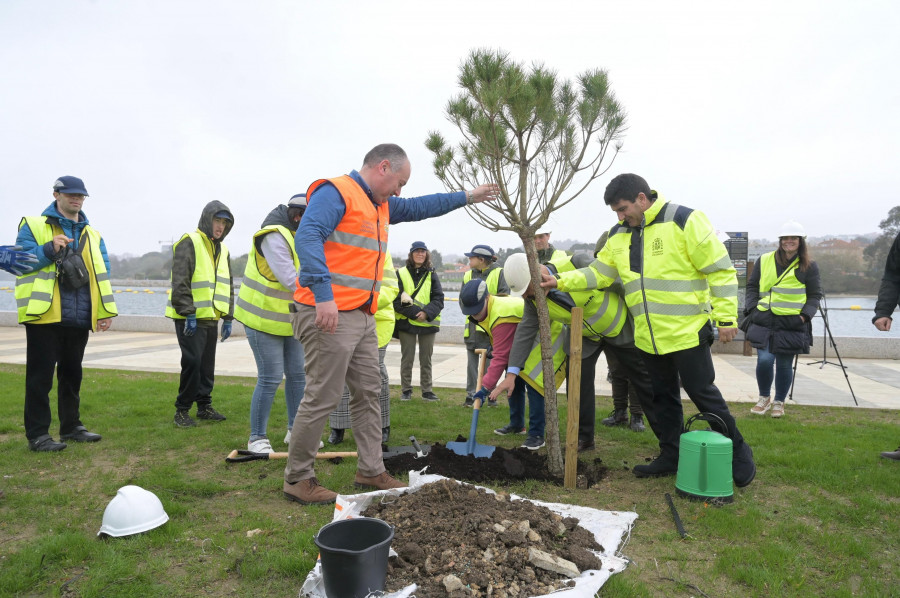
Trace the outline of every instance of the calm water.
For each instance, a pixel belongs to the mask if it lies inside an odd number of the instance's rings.
[[[883,337],[900,338],[900,314],[897,318],[899,323],[890,332],[885,333],[877,331],[871,323],[875,301],[875,297],[836,297],[826,299],[828,321],[833,337]],[[120,313],[130,315],[163,315],[167,298],[165,287],[121,287],[117,286],[113,288]],[[464,319],[459,309],[456,292],[445,292],[447,300],[441,316],[442,323],[448,325],[463,325]],[[15,303],[11,281],[0,281],[0,311],[15,311]],[[821,337],[824,331],[824,318],[817,316],[813,323],[815,337]],[[859,306],[860,310],[852,310],[851,306]]]

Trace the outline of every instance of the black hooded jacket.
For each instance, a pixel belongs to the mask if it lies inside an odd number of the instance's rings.
[[[186,240],[177,244],[174,250],[171,284],[171,303],[177,314],[185,317],[195,313],[191,288],[191,281],[196,264],[196,259],[193,243]],[[228,207],[220,201],[215,200],[208,203],[203,209],[197,228],[211,240],[214,248],[214,258],[217,262],[220,255],[222,242],[232,228],[234,219],[232,214]],[[228,212],[231,217],[231,222],[227,222],[221,240],[212,240],[212,226],[215,215],[222,211]],[[227,314],[222,317],[226,320],[233,320],[234,307],[233,275],[229,258],[229,266],[230,278],[229,285],[232,289],[229,300],[229,309]],[[198,320],[198,325],[205,326],[217,326],[217,320]]]

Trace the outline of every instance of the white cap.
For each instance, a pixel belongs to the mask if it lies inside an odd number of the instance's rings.
[[[100,530],[97,535],[106,535],[116,537],[126,536],[147,531],[163,525],[169,518],[164,510],[161,502],[155,494],[137,486],[128,485],[119,489],[116,495],[107,506],[104,513]]]
[[[295,195],[291,197],[287,205],[290,207],[307,207],[308,205],[305,193],[300,193]]]
[[[547,234],[545,235],[550,235],[552,231],[546,228],[542,228],[535,232],[535,235],[542,235]]]
[[[782,227],[779,237],[795,236],[799,237],[806,238],[806,233],[804,227],[796,221],[787,221]]]
[[[531,281],[531,277],[526,254],[522,253],[516,253],[509,256],[506,260],[503,267],[503,276],[510,288],[510,294],[514,297],[520,297],[523,295]]]

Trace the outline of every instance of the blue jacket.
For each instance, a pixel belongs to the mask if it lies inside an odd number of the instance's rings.
[[[340,222],[346,211],[344,200],[333,185],[325,183],[316,190],[315,201],[311,201],[302,218],[295,239],[295,246],[301,266],[299,274],[299,284],[312,290],[317,303],[333,300],[330,273],[327,268],[324,252],[324,243]],[[390,224],[421,220],[442,215],[466,205],[466,192],[436,194],[406,199],[393,196],[388,199]],[[371,190],[355,169],[349,176],[357,182],[371,199]]]
[[[60,325],[90,329],[92,321],[92,308],[90,296],[90,286],[87,285],[76,290],[69,290],[57,285],[57,292],[59,292],[61,313]],[[16,240],[16,245],[22,246],[24,251],[34,254],[39,262],[34,265],[36,270],[43,268],[54,262],[57,256],[52,241],[39,247],[29,226],[25,224],[19,229]],[[90,223],[84,211],[79,212],[79,222],[74,222],[58,213],[55,200],[42,212],[41,216],[47,217],[49,222],[60,226],[64,234],[73,239],[69,246],[76,250],[85,226]],[[110,272],[110,264],[105,244],[101,237],[100,250],[108,272]]]

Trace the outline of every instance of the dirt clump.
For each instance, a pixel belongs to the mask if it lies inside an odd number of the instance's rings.
[[[562,485],[563,480],[549,472],[546,455],[523,448],[506,449],[502,447],[496,447],[491,457],[475,457],[471,455],[459,455],[440,443],[435,443],[424,457],[419,458],[413,453],[406,453],[383,459],[386,468],[392,475],[403,475],[412,470],[419,471],[427,467],[427,473],[440,475],[450,478],[480,483],[490,482],[502,485],[515,481],[530,480],[544,481]],[[608,470],[597,457],[593,462],[578,461],[576,486],[580,488],[589,488],[604,478]],[[456,440],[464,442],[465,438],[460,437]]]
[[[418,596],[461,598],[493,597],[508,598],[543,595],[572,585],[571,577],[582,571],[601,568],[601,562],[592,551],[604,551],[591,533],[578,525],[577,519],[560,515],[544,507],[522,500],[512,501],[506,493],[495,494],[452,480],[441,480],[399,497],[386,497],[384,501],[370,505],[362,515],[380,519],[393,525],[395,530],[392,547],[399,555],[389,560],[386,590],[392,593],[416,582]],[[569,563],[554,562],[554,556]]]

